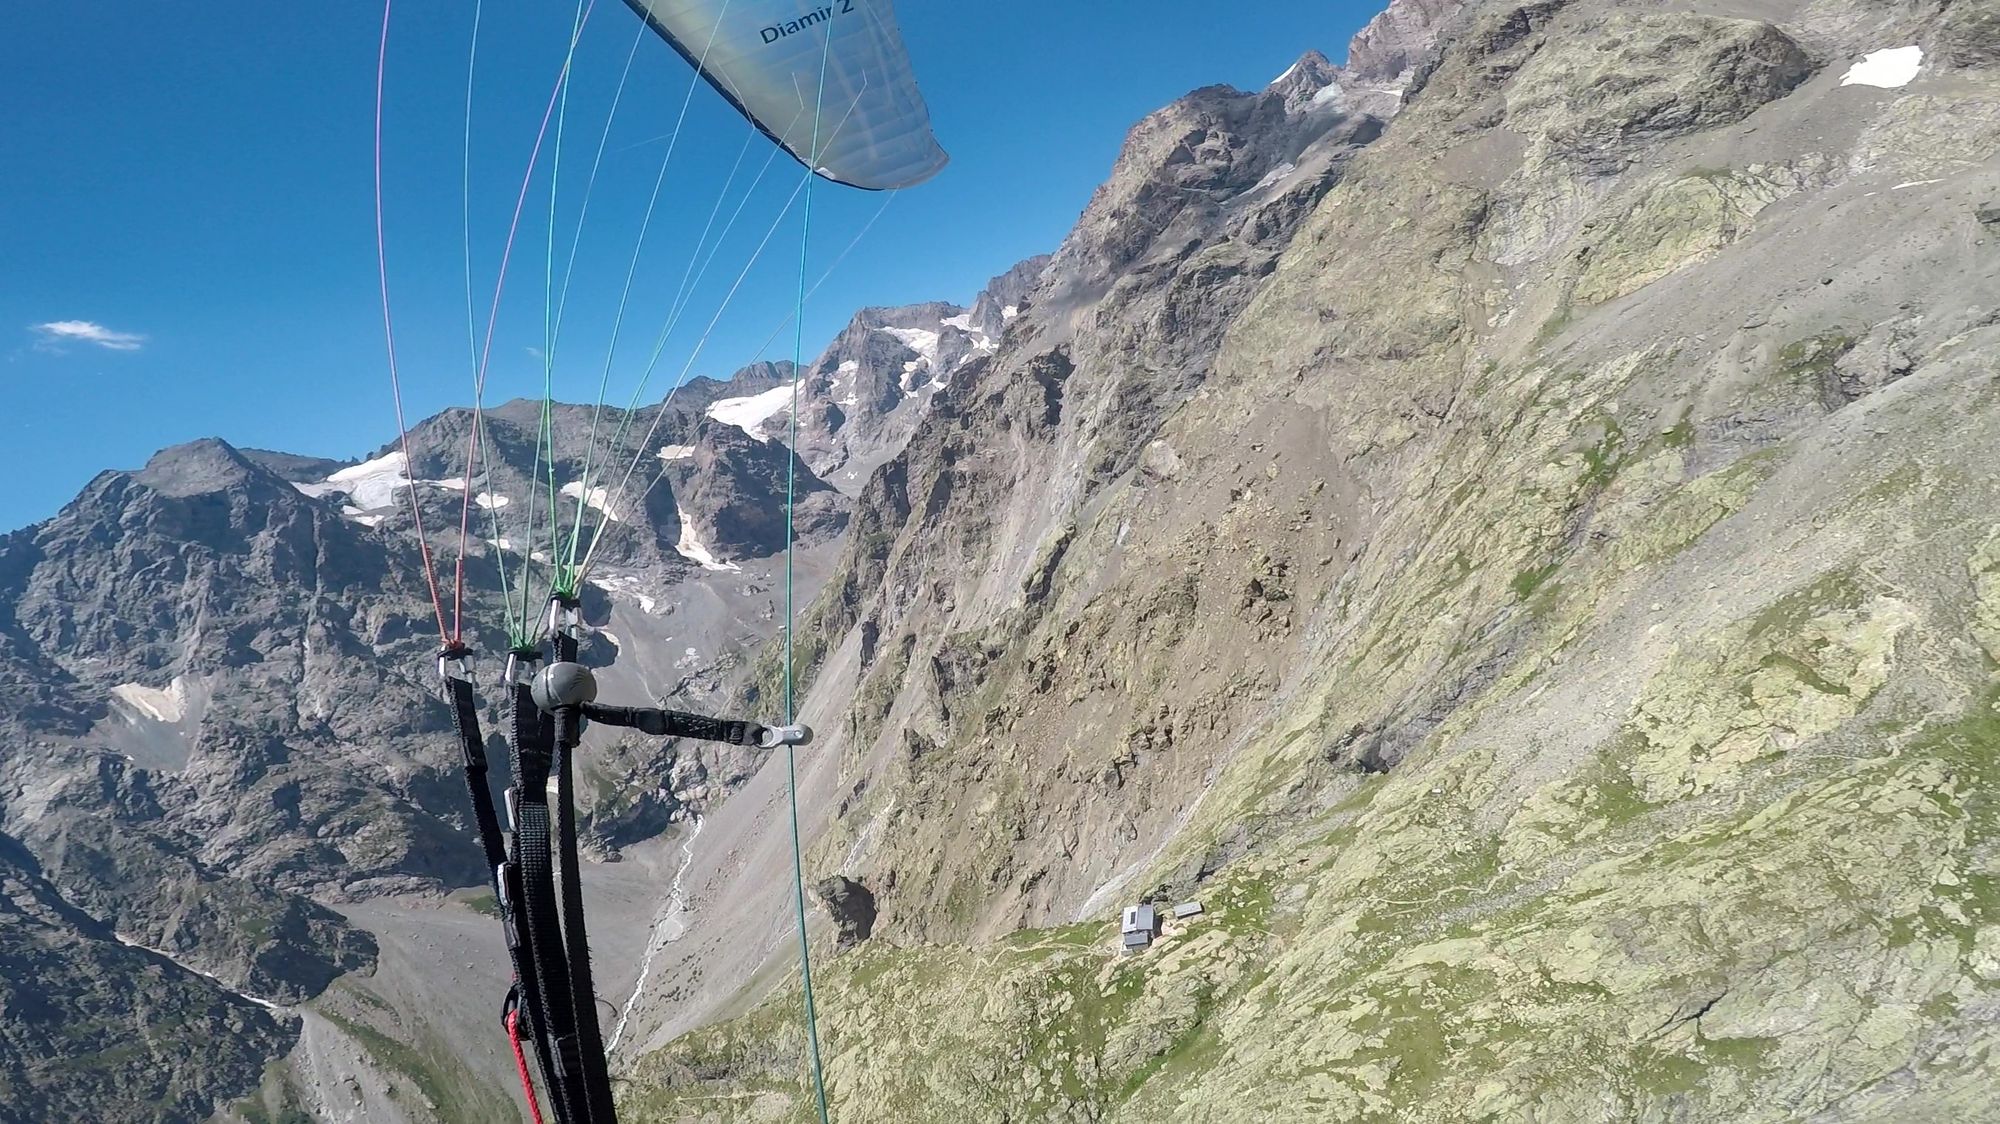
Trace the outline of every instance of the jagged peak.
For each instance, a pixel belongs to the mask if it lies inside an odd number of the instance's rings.
[[[1348,81],[1359,84],[1401,86],[1424,55],[1435,47],[1443,25],[1464,7],[1464,0],[1395,0],[1375,17],[1352,38],[1343,74]]]
[[[1266,87],[1267,92],[1289,95],[1298,93],[1313,94],[1335,82],[1339,76],[1339,70],[1318,48],[1307,51],[1288,69]]]
[[[272,474],[222,439],[210,437],[165,448],[154,455],[143,468],[131,475],[134,481],[160,494],[172,496],[192,496],[239,489],[249,483],[273,479]]]

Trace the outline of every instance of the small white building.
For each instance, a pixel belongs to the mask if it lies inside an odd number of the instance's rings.
[[[1147,948],[1160,933],[1160,925],[1158,914],[1154,906],[1149,903],[1125,907],[1121,922],[1122,945],[1129,954]]]

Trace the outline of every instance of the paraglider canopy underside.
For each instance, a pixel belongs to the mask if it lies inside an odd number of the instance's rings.
[[[625,0],[639,14],[751,122],[822,177],[849,186],[872,190],[898,189],[922,183],[940,172],[949,160],[933,134],[929,114],[895,20],[891,0],[665,0]]]

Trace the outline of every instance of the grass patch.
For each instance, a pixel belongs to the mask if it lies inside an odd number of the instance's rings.
[[[1778,369],[1782,378],[1821,387],[1832,374],[1836,362],[1856,345],[1856,337],[1845,332],[1830,331],[1790,343],[1781,350],[1778,361]]]
[[[1661,438],[1665,448],[1678,450],[1690,447],[1694,444],[1695,432],[1691,419],[1692,408],[1683,412],[1677,424],[1662,433]]]
[[[266,1065],[262,1084],[258,1092],[231,1107],[246,1124],[315,1124],[314,1119],[307,1110],[303,1098],[282,1061],[272,1061]]]
[[[1602,421],[1604,432],[1599,441],[1584,452],[1586,468],[1580,483],[1584,490],[1594,490],[1608,485],[1627,460],[1624,432],[1615,419],[1605,417]]]
[[[1531,568],[1516,575],[1510,583],[1510,588],[1519,600],[1529,601],[1559,569],[1561,564],[1553,562],[1543,566]]]
[[[1864,599],[1864,592],[1852,574],[1844,571],[1825,575],[1806,587],[1788,594],[1754,617],[1747,635],[1750,640],[1761,640],[1773,635],[1789,636],[1798,634],[1810,620],[1831,610],[1850,610],[1858,607]]]
[[[401,1041],[376,1028],[323,1009],[320,1014],[360,1045],[376,1061],[386,1069],[406,1079],[435,1112],[438,1119],[449,1124],[462,1124],[506,1118],[493,1101],[475,1094],[467,1095],[454,1080],[463,1077],[455,1062],[441,1063],[428,1051]]]

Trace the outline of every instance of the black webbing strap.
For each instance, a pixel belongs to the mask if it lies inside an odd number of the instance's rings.
[[[489,877],[495,880],[496,896],[502,892],[498,882],[500,868],[505,861],[505,847],[488,779],[489,766],[478,716],[478,708],[472,682],[456,675],[446,674],[445,679],[454,725],[462,750],[463,772]]]
[[[554,1111],[561,1124],[595,1124],[585,1086],[585,1068],[576,1031],[575,1006],[568,987],[571,977],[555,885],[556,858],[552,848],[552,825],[547,795],[554,745],[552,724],[534,703],[525,684],[511,683],[509,734],[516,780],[514,854],[520,889],[518,904],[523,940],[539,995],[523,997],[534,1017],[537,1046]]]
[[[568,950],[569,988],[583,1093],[591,1121],[615,1124],[615,1112],[607,1063],[597,1016],[581,880],[572,779],[574,752],[581,740],[581,718],[576,708],[562,707],[551,718],[559,781],[558,821],[559,859],[562,881],[563,931]],[[567,663],[576,661],[578,646],[575,637],[558,629],[553,638],[554,661]]]
[[[440,667],[444,674],[447,699],[461,750],[464,779],[501,919],[514,978],[502,1015],[518,1006],[530,1012],[530,1025],[537,1025],[542,997],[541,976],[523,938],[521,919],[522,887],[516,837],[502,832],[489,781],[489,766],[474,687],[468,675],[452,673],[451,664],[470,659],[470,653],[461,648],[450,648],[440,654]],[[544,1035],[532,1035],[535,1053],[546,1082],[554,1089],[555,1061]],[[565,1124],[572,1124],[559,1105],[556,1116]],[[515,751],[514,767],[518,777],[519,753]]]
[[[516,786],[508,807],[513,828],[500,872],[504,916],[508,922],[510,951],[515,954],[520,1010],[526,1011],[536,1031],[533,1041],[559,1124],[616,1124],[615,1107],[598,1017],[583,897],[574,799],[574,758],[586,719],[652,734],[757,746],[769,731],[759,724],[658,709],[606,707],[592,703],[542,712],[523,677],[510,673],[508,740]],[[556,626],[551,639],[553,663],[575,663],[578,646],[575,637]],[[477,728],[467,684],[462,695],[454,689],[455,716]],[[558,794],[552,811],[549,796],[552,773]],[[480,787],[484,786],[484,751],[478,758]],[[467,742],[469,784],[474,753]]]
[[[634,729],[649,735],[695,739],[744,746],[757,745],[765,728],[756,723],[721,719],[684,712],[651,708],[614,707],[589,702],[580,708],[583,718],[606,725]]]

